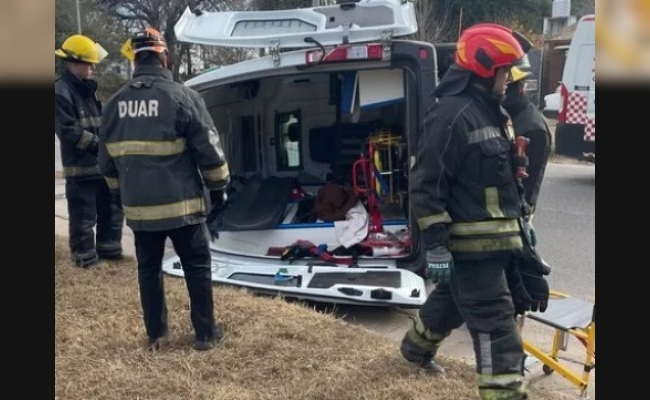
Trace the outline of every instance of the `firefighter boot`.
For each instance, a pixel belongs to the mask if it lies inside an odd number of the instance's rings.
[[[528,384],[523,379],[523,377],[516,377],[513,381],[513,389],[498,388],[486,386],[487,382],[479,382],[479,394],[481,400],[525,400],[529,399],[528,393]],[[494,380],[507,380],[512,379],[512,376],[507,375],[503,376],[495,376]]]
[[[222,330],[219,325],[215,325],[213,332],[212,338],[208,339],[196,339],[194,349],[198,351],[206,351],[212,349],[216,344],[220,342],[224,335]]]
[[[148,350],[151,351],[159,351],[160,349],[168,344],[170,338],[169,331],[166,329],[162,335],[158,337],[154,338],[149,338],[148,343]]]
[[[428,350],[419,345],[413,340],[411,338],[415,333],[412,328],[404,337],[401,342],[400,351],[403,357],[408,361],[416,365],[427,373],[433,375],[445,373],[444,369],[437,364],[434,359],[439,343],[427,347],[431,348]]]
[[[72,258],[75,263],[77,267],[82,267],[80,268],[88,269],[99,265],[99,259],[96,254],[95,256],[82,257],[76,256],[72,257]]]

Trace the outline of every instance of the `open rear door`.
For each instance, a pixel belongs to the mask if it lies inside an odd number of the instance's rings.
[[[317,46],[314,42],[306,42],[305,38],[309,37],[325,46],[381,40],[412,34],[418,30],[413,2],[394,0],[376,0],[367,2],[351,3],[329,6],[286,10],[217,12],[193,11],[188,7],[174,27],[177,40],[198,44],[231,47],[266,48],[270,47],[285,48],[300,48]]]
[[[177,40],[196,44],[239,48],[314,49],[320,46],[343,48],[346,57],[356,60],[363,58],[370,59],[368,46],[372,46],[374,56],[378,51],[382,57],[389,39],[416,33],[417,27],[413,1],[399,0],[372,0],[338,5],[288,10],[260,11],[212,12],[186,10],[174,27]],[[212,247],[212,281],[216,284],[247,288],[251,291],[332,304],[352,304],[369,306],[418,308],[425,302],[427,295],[426,285],[422,277],[406,269],[398,268],[393,258],[359,259],[358,265],[352,266],[326,262],[317,257],[284,262],[280,257],[261,256],[244,251],[234,252],[220,251]],[[366,71],[359,76],[362,86],[368,87],[360,97],[360,103],[370,106],[387,101],[398,101],[404,98],[403,71],[396,69],[379,75],[377,71]],[[174,255],[163,262],[163,271],[170,276],[183,277],[184,273],[179,257]],[[240,78],[249,68],[234,66],[233,80]],[[306,49],[307,56],[294,54],[304,66],[310,55]],[[272,66],[267,62],[261,67],[270,70]],[[371,85],[375,81],[381,81],[382,85]],[[213,78],[208,76],[202,82]]]
[[[212,281],[216,284],[245,288],[253,292],[322,303],[388,307],[420,308],[427,298],[426,282],[418,275],[405,269],[386,267],[354,267],[323,265],[317,261],[313,261],[308,265],[298,265],[281,262],[259,260],[255,263],[248,259],[235,256],[224,257],[213,253],[212,260]],[[175,255],[163,261],[162,271],[170,276],[185,277],[179,257]]]

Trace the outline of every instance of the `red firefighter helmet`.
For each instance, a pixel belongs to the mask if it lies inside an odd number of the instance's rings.
[[[494,76],[497,68],[516,65],[520,63],[525,54],[519,34],[501,25],[490,23],[481,23],[466,29],[461,35],[457,44],[456,62],[459,66],[472,72],[481,77],[486,78]]]
[[[132,37],[126,40],[122,46],[121,52],[125,57],[131,61],[133,61],[136,53],[143,51],[150,51],[159,53],[168,52],[168,48],[165,40],[158,30],[150,27],[136,32],[135,32]]]
[[[164,38],[159,31],[150,27],[137,32],[131,37],[131,45],[135,54],[141,51],[151,51],[161,53],[168,51],[167,45]]]

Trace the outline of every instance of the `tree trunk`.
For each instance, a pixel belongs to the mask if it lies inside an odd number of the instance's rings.
[[[191,50],[189,46],[188,45],[185,52],[187,59],[187,76],[189,77],[193,76],[193,67],[191,54]]]

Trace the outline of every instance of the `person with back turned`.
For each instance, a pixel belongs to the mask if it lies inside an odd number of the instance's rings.
[[[223,331],[215,320],[213,292],[211,277],[211,258],[206,220],[208,206],[204,189],[209,188],[215,207],[222,206],[230,179],[229,167],[222,149],[218,133],[202,98],[197,92],[180,83],[174,82],[167,66],[168,48],[163,36],[151,27],[134,34],[125,45],[127,55],[134,57],[135,68],[133,78],[119,89],[105,104],[105,120],[100,133],[99,160],[101,170],[112,191],[120,195],[127,223],[134,232],[141,305],[150,350],[157,350],[167,341],[169,334],[162,268],[166,238],[170,239],[180,259],[190,299],[191,320],[195,335],[195,349],[202,351],[213,348],[223,337]]]

